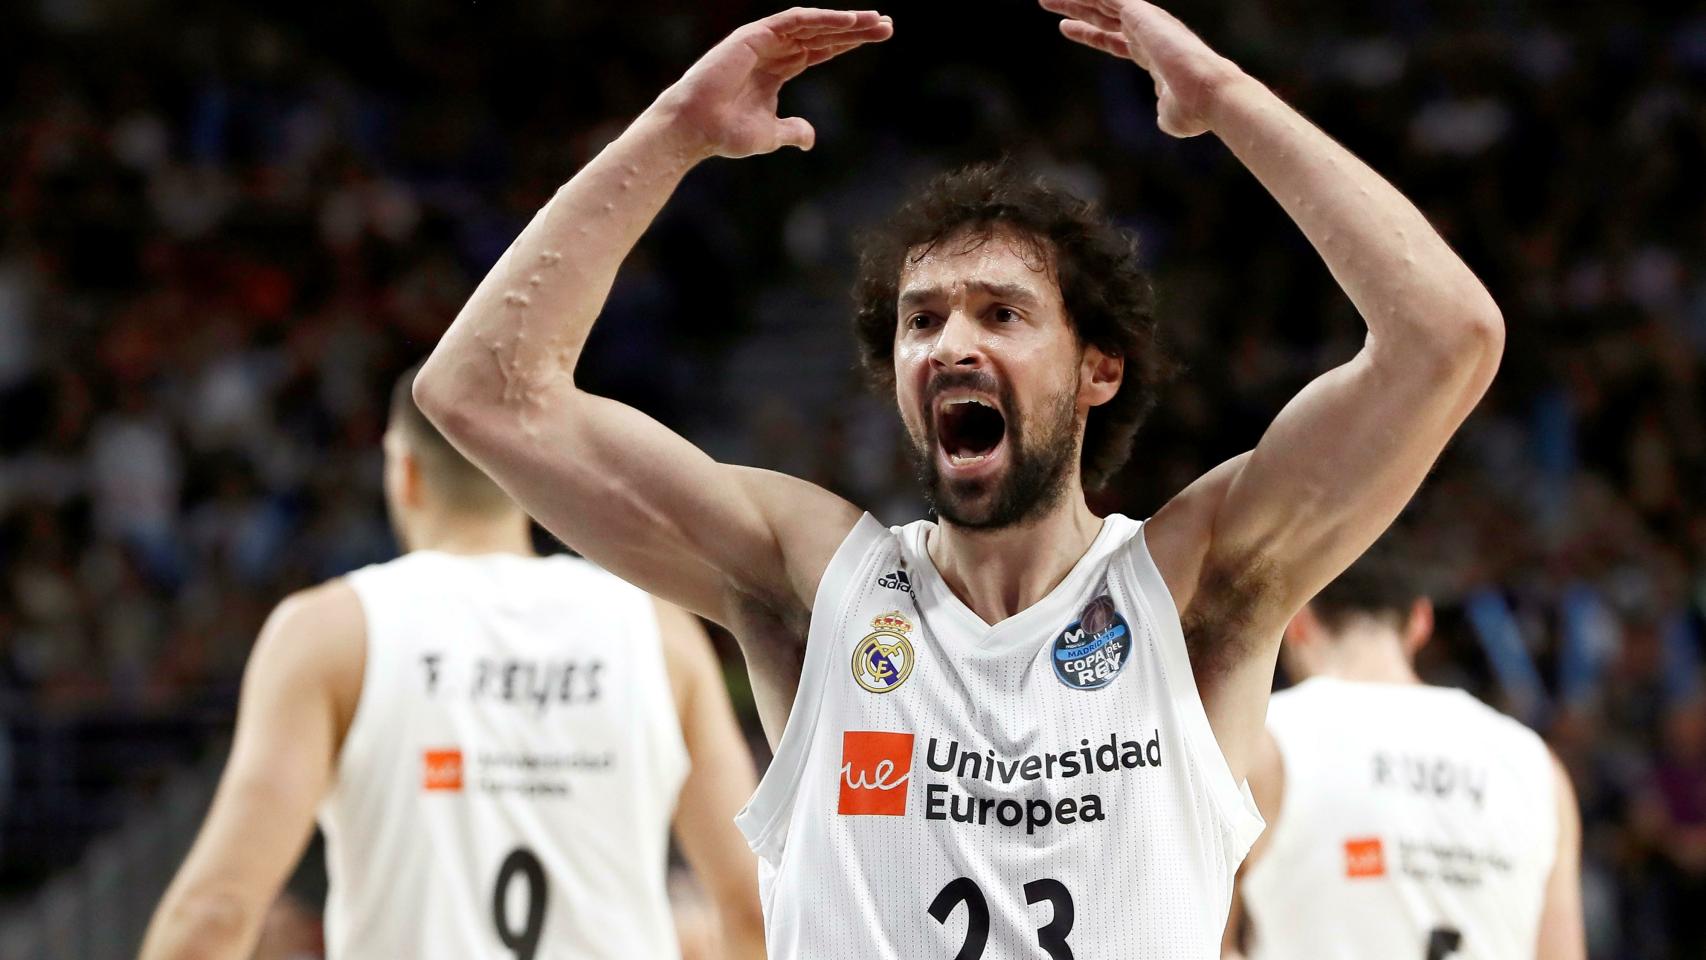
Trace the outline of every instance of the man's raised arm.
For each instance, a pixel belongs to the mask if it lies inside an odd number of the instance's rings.
[[[788,607],[808,606],[827,561],[859,512],[822,489],[779,475],[721,465],[642,413],[576,389],[574,367],[620,265],[687,172],[703,159],[764,154],[788,145],[809,150],[815,133],[806,120],[776,116],[779,87],[809,67],[892,33],[890,22],[873,12],[793,9],[743,27],[717,45],[551,199],[484,279],[416,379],[416,402],[451,440],[562,540],[626,579],[719,622],[729,623],[736,596]]]
[[[1211,472],[1156,515],[1149,543],[1182,615],[1211,721],[1235,772],[1246,769],[1262,724],[1281,631],[1292,614],[1369,546],[1409,501],[1445,444],[1488,387],[1502,353],[1503,321],[1490,295],[1417,209],[1386,181],[1261,85],[1211,49],[1175,18],[1145,0],[1041,0],[1044,7],[1066,17],[1060,29],[1070,39],[1137,62],[1156,81],[1161,129],[1178,137],[1214,132],[1256,176],[1304,232],[1368,324],[1368,337],[1360,354],[1309,384],[1278,416],[1253,450]]]

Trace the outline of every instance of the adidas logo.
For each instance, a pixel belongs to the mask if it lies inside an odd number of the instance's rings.
[[[877,579],[877,584],[882,587],[908,593],[911,593],[911,584],[907,573],[902,570],[896,570]]]

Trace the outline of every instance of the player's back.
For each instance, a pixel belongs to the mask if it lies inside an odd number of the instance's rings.
[[[1263,854],[1247,868],[1242,894],[1253,926],[1252,960],[1299,958],[1533,958],[1546,881],[1554,861],[1557,829],[1552,766],[1546,747],[1533,732],[1460,691],[1443,688],[1314,678],[1273,697],[1267,721],[1284,762],[1284,793]]]
[[[326,923],[330,957],[392,957],[651,958],[677,955],[664,885],[669,825],[687,762],[650,596],[585,562],[570,557],[462,556],[423,551],[349,575],[367,620],[367,655],[361,698],[341,751],[333,789],[321,810],[330,884]]]

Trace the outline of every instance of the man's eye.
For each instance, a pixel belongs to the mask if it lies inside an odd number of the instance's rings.
[[[912,315],[907,322],[908,328],[916,330],[926,328],[932,324],[933,318],[928,314],[920,313]]]
[[[999,322],[1016,322],[1022,319],[1017,312],[1009,308],[1000,307],[995,310],[995,319]]]

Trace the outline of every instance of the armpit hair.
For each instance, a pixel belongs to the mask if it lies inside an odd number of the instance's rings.
[[[804,663],[804,654],[812,611],[779,596],[765,598],[730,587],[729,607],[732,622],[726,625],[737,639],[747,659],[749,670],[768,674],[790,688],[797,683]],[[760,653],[763,659],[754,660],[754,655]]]
[[[1181,626],[1194,673],[1199,683],[1221,677],[1236,664],[1251,656],[1264,638],[1253,636],[1254,625],[1266,606],[1277,598],[1280,579],[1278,566],[1265,556],[1253,552],[1230,560],[1221,560],[1204,569]]]

